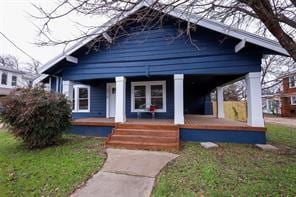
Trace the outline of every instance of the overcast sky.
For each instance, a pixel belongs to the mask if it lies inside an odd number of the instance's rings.
[[[39,47],[35,44],[38,40],[38,29],[33,25],[41,25],[40,21],[33,18],[28,14],[38,15],[37,10],[31,4],[35,4],[41,5],[45,9],[51,9],[55,4],[55,0],[0,0],[0,32],[4,33],[9,38],[22,49],[28,53],[34,58],[40,61],[41,63],[45,63],[63,51],[64,46],[47,47]],[[79,33],[78,29],[81,28],[74,24],[73,21],[78,21],[81,23],[89,25],[100,24],[106,20],[106,18],[96,16],[91,18],[87,18],[83,16],[72,15],[67,18],[64,18],[51,24],[51,29],[54,36],[59,39],[66,39]],[[32,60],[11,44],[0,34],[0,55],[6,55],[10,54],[16,56],[21,64],[22,65]]]

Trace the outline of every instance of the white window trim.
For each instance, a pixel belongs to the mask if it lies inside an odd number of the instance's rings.
[[[18,79],[18,76],[14,75],[11,76],[11,87],[17,87],[18,83],[17,84]],[[12,82],[13,84],[13,77],[17,77],[16,78],[15,84],[17,85],[13,85]]]
[[[4,86],[9,86],[8,80],[8,76],[9,78],[8,72],[2,72],[1,75],[1,85]],[[2,84],[2,80],[3,74],[6,74],[6,84]]]
[[[296,75],[292,76],[291,75],[289,78],[289,88],[296,88],[296,83],[294,83],[294,84],[292,87],[291,79],[293,76],[294,80],[295,81],[296,81]]]
[[[75,84],[77,85],[73,85],[73,89],[75,89],[75,95],[73,95],[73,96],[75,100],[75,105],[73,110],[71,111],[73,112],[77,112],[75,113],[79,112],[79,113],[81,112],[86,113],[90,112],[90,87],[89,85]],[[78,99],[79,101],[78,95],[79,97],[79,93],[78,89],[80,88],[87,88],[88,92],[88,109],[79,110],[79,104]]]
[[[291,101],[291,105],[296,105],[296,102],[293,102],[293,97],[296,97],[296,96],[292,96],[290,97]]]
[[[147,110],[143,109],[135,109],[134,107],[135,103],[134,96],[134,87],[139,85],[146,86],[146,105],[150,105],[151,103],[151,88],[147,88],[147,87],[151,87],[151,85],[162,85],[163,87],[163,109],[157,109],[156,112],[166,112],[166,81],[143,81],[139,82],[131,82],[131,112],[144,112]]]

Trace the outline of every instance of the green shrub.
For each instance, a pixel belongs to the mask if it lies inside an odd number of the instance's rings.
[[[2,121],[9,126],[13,135],[20,138],[31,148],[43,147],[55,144],[61,137],[63,132],[69,128],[71,124],[71,109],[70,104],[64,95],[43,90],[44,89],[36,88],[31,89],[19,89],[11,93],[3,103]]]

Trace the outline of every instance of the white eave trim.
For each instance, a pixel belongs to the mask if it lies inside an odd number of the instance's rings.
[[[235,47],[235,53],[237,53],[244,48],[246,43],[246,39],[245,38],[241,40]]]
[[[78,62],[78,58],[77,58],[73,56],[68,55],[67,57],[66,55],[66,60],[69,62],[77,64]]]
[[[120,15],[120,18],[115,17],[105,23],[100,27],[89,33],[90,36],[80,41],[72,46],[63,53],[54,58],[39,69],[39,74],[44,72],[62,60],[67,56],[70,55],[77,50],[92,40],[96,37],[103,33],[118,22],[123,19],[134,13],[144,6],[149,7],[156,10],[181,19],[198,25],[205,28],[242,40],[245,39],[245,42],[248,42],[258,46],[260,46],[285,55],[289,56],[288,52],[283,48],[281,46],[278,42],[253,34],[243,30],[236,29],[224,24],[208,19],[195,15],[189,15],[185,13],[185,12],[181,10],[176,8],[172,10],[169,6],[165,9],[158,7],[156,7],[153,1],[146,0],[136,6],[131,10],[125,13]]]
[[[40,76],[35,79],[34,78],[33,84],[33,88],[35,86],[43,80],[49,76],[50,75],[45,74],[41,74]]]

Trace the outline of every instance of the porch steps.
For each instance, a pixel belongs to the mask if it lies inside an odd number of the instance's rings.
[[[118,124],[116,128],[114,128],[112,133],[107,139],[105,143],[105,147],[122,148],[133,149],[156,150],[171,150],[171,151],[179,149],[179,129],[176,125],[147,124],[129,123],[124,124]]]

